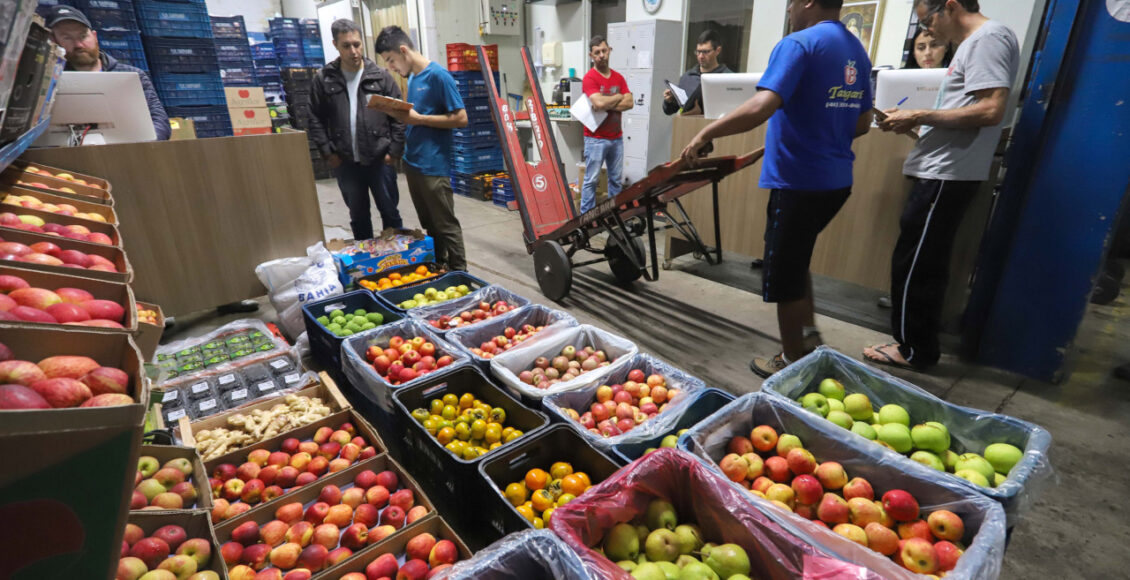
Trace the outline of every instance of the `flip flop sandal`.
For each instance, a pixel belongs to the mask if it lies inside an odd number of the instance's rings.
[[[880,346],[874,349],[877,353],[883,357],[882,359],[874,358],[864,353],[863,357],[867,362],[879,365],[888,366],[913,371],[917,369],[911,365],[898,362],[889,355],[883,349],[890,347],[897,347],[898,343],[890,343]]]

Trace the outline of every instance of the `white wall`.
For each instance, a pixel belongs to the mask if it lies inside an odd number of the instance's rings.
[[[449,43],[490,44],[497,44],[499,48],[499,71],[502,76],[501,92],[521,93],[524,82],[524,74],[522,70],[520,50],[523,40],[521,35],[512,36],[496,35],[479,35],[480,15],[480,2],[476,0],[433,0],[431,10],[425,10],[420,14],[426,34],[431,35],[429,28],[434,28],[435,41],[433,46],[426,46],[429,50],[424,54],[446,68],[446,56],[445,45]],[[518,24],[520,28],[526,26],[524,20]]]
[[[281,0],[283,14],[289,18],[318,18],[316,4],[315,0]]]
[[[213,16],[230,16],[243,15],[248,30],[258,32],[266,32],[268,28],[267,19],[282,15],[282,2],[278,0],[207,0],[208,13]]]
[[[531,4],[526,6],[526,31],[532,50],[535,39],[535,28],[540,27],[545,31],[545,42],[562,42],[562,67],[555,69],[544,69],[540,80],[544,97],[550,98],[554,83],[567,75],[570,68],[575,69],[577,76],[583,76],[589,67],[586,42],[586,1],[556,5],[540,4]]]
[[[682,21],[684,14],[684,0],[663,0],[659,10],[654,14],[649,13],[645,8],[642,0],[627,0],[626,11],[626,21],[630,22],[638,20],[647,20],[654,19]]]

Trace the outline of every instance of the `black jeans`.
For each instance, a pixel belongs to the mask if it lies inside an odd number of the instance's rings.
[[[941,355],[938,337],[949,275],[951,253],[956,233],[967,208],[981,186],[981,182],[913,179],[913,184],[900,220],[900,233],[892,258],[891,300],[893,336],[899,342],[901,355],[916,368],[926,368],[936,364]]]
[[[403,227],[398,208],[399,195],[395,168],[383,162],[376,162],[368,166],[362,165],[344,159],[342,165],[335,170],[339,186],[350,214],[350,225],[355,240],[367,240],[374,237],[369,198],[370,192],[381,216],[382,229]]]
[[[808,286],[810,264],[815,244],[819,235],[839,212],[851,194],[851,187],[837,190],[811,191],[773,189],[767,207],[767,217],[763,266],[763,301],[773,303],[792,302],[806,298]]]

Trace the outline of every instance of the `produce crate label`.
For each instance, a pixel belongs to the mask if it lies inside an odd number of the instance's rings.
[[[271,390],[275,388],[275,384],[271,381],[265,381],[258,384],[257,387],[260,392],[265,392]]]
[[[225,342],[222,340],[217,340],[206,343],[207,344],[203,345],[203,349],[208,350],[216,350],[225,351]]]
[[[179,391],[175,390],[171,390],[164,393],[162,400],[162,404],[167,404],[174,401],[178,400],[179,396]]]
[[[255,351],[260,352],[266,352],[272,350],[274,350],[275,346],[273,342],[265,342],[255,346]]]
[[[171,412],[166,417],[168,422],[172,422],[179,421],[180,418],[187,416],[186,409],[178,409]]]
[[[287,386],[292,386],[298,384],[301,380],[301,373],[290,373],[292,374],[285,375],[283,379]]]
[[[242,348],[233,352],[232,352],[230,356],[231,360],[248,356],[255,353],[257,349],[253,348]]]
[[[208,411],[213,409],[217,407],[217,403],[215,399],[209,399],[201,402],[199,407],[201,411]]]
[[[234,402],[246,399],[248,397],[248,393],[247,389],[237,389],[231,393],[231,400]]]
[[[205,366],[214,366],[218,364],[221,364],[230,360],[230,357],[226,354],[220,354],[207,359],[204,362]]]
[[[231,373],[224,375],[219,378],[219,382],[221,386],[225,386],[232,383],[236,382],[236,377],[234,373]]]
[[[286,361],[279,359],[281,360],[275,360],[270,363],[271,367],[277,370],[282,370],[288,368],[290,365]]]
[[[209,385],[206,381],[192,385],[191,390],[192,394],[197,395],[209,391]]]
[[[203,361],[195,361],[184,364],[176,368],[179,373],[186,373],[198,370],[204,367]]]

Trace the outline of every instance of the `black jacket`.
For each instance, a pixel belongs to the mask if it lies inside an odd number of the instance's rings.
[[[311,100],[307,122],[309,137],[325,158],[334,153],[344,159],[367,165],[383,160],[386,154],[398,159],[403,155],[405,142],[405,125],[382,112],[367,107],[368,95],[377,94],[394,98],[402,98],[401,92],[390,73],[369,59],[365,59],[359,91],[357,125],[358,150],[362,159],[353,159],[353,154],[349,97],[347,93],[347,83],[338,58],[323,67],[312,81]]]
[[[138,73],[145,97],[147,102],[150,115],[158,141],[168,140],[171,135],[171,128],[167,113],[160,100],[154,85],[146,72],[130,65],[118,62],[114,57],[102,51],[100,56],[103,72],[134,72]],[[68,63],[65,70],[74,70]]]
[[[696,66],[683,74],[678,84],[678,86],[687,92],[688,97],[688,101],[684,107],[680,108],[676,100],[667,101],[663,100],[663,112],[669,116],[683,110],[689,111],[698,106],[701,114],[702,104],[701,81],[702,74],[699,66]],[[719,67],[707,74],[724,73],[734,73],[724,64],[720,64]]]

